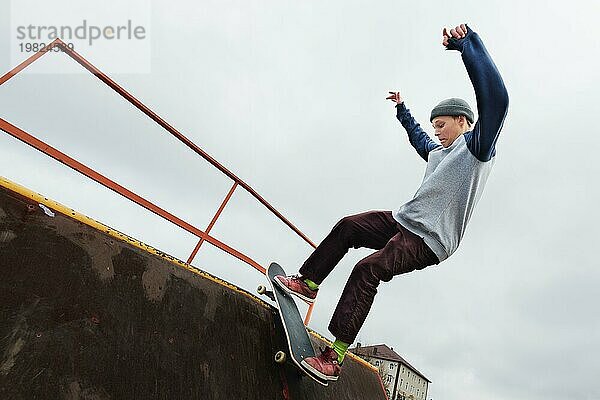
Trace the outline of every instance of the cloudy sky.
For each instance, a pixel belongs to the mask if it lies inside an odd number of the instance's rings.
[[[464,1],[460,3],[388,1],[203,1],[139,1],[138,9],[111,8],[109,24],[121,24],[129,18],[142,22],[147,36],[140,42],[101,43],[76,50],[263,195],[315,242],[319,242],[342,216],[374,209],[394,209],[412,197],[422,179],[425,164],[411,147],[386,96],[389,90],[399,90],[416,118],[427,127],[430,108],[446,97],[463,97],[475,107],[474,94],[459,54],[441,48],[441,29],[465,22],[479,33],[502,74],[510,95],[510,111],[497,146],[497,162],[459,250],[441,265],[399,277],[382,286],[358,339],[363,344],[388,343],[431,380],[430,399],[600,399],[597,379],[600,368],[600,322],[597,301],[600,272],[593,242],[600,234],[598,167],[593,150],[599,108],[600,68],[599,3],[588,1]],[[68,57],[52,53],[0,88],[0,116],[203,230],[232,183],[88,73],[59,73],[78,70]],[[184,260],[195,246],[195,238],[4,133],[0,135],[0,174]],[[266,265],[274,259],[293,272],[312,249],[239,188],[211,234]],[[252,291],[265,280],[254,270],[206,244],[193,264]],[[310,327],[327,335],[328,321],[353,264],[371,251],[352,250],[323,285]],[[0,67],[2,74],[15,66],[15,19],[23,18],[21,7],[2,0],[0,16]],[[78,7],[66,7],[62,17],[73,23],[98,16],[94,3],[77,2]],[[27,7],[36,15],[51,15],[53,3],[38,1]]]

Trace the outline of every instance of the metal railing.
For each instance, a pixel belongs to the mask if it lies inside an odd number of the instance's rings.
[[[315,249],[315,244],[302,232],[251,187],[199,147],[97,68],[59,39],[56,39],[41,51],[37,52],[0,78],[0,87],[5,83],[39,58],[57,48],[77,62],[159,125],[233,181],[233,184],[208,226],[204,231],[194,226],[163,209],[83,164],[5,120],[0,117],[0,129],[18,139],[132,201],[196,236],[200,239],[186,262],[190,264],[205,241],[244,262],[264,274],[266,271],[264,267],[246,255],[222,242],[209,234],[215,224],[237,188],[242,187],[280,220],[284,223],[307,243]],[[314,302],[308,309],[304,323],[308,326],[314,306]]]

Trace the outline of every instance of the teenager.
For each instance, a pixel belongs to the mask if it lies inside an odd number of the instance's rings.
[[[330,233],[308,258],[294,277],[277,276],[275,281],[285,290],[309,302],[314,301],[320,285],[351,247],[355,248],[366,247],[377,251],[356,264],[344,289],[328,328],[336,339],[332,347],[327,347],[319,356],[305,359],[303,365],[320,378],[334,381],[338,378],[347,349],[354,341],[368,314],[381,281],[388,282],[392,277],[442,262],[455,252],[460,243],[475,206],[480,198],[495,159],[496,151],[495,146],[507,113],[508,95],[500,74],[478,35],[463,23],[448,32],[444,27],[442,43],[446,49],[459,51],[474,88],[477,102],[478,120],[474,124],[474,114],[466,101],[454,98],[441,101],[431,112],[430,120],[439,143],[431,139],[411,115],[398,91],[392,93],[386,98],[396,103],[397,117],[408,134],[410,143],[427,163],[424,179],[414,197],[395,211],[372,211],[343,218],[335,225]]]

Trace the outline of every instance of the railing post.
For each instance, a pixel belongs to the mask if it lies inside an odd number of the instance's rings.
[[[206,234],[209,234],[212,228],[215,224],[221,213],[232,196],[234,192],[238,185],[236,180],[222,203],[220,207],[211,221],[205,231]],[[204,238],[200,238],[200,239],[187,261],[188,264],[190,264],[196,255],[204,241]]]
[[[314,303],[310,304],[307,312],[305,317],[304,324],[306,327],[309,324],[311,319],[314,306],[315,303],[313,302]]]

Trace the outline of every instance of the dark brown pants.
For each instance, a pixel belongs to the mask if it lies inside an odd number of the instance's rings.
[[[305,278],[320,285],[351,247],[356,248],[364,247],[379,250],[358,262],[350,275],[329,325],[329,329],[336,338],[349,344],[353,343],[368,314],[381,281],[388,282],[393,276],[421,269],[440,262],[436,256],[420,237],[407,230],[395,221],[390,211],[372,211],[342,218],[305,262],[299,272]]]

